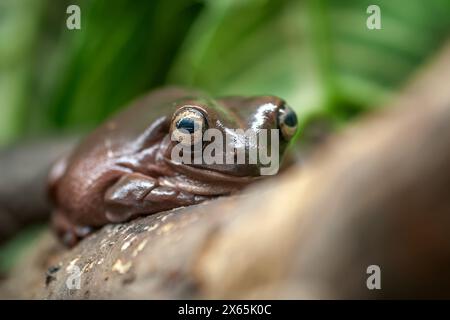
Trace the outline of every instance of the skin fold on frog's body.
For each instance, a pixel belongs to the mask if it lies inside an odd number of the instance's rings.
[[[123,222],[139,216],[199,203],[205,200],[235,192],[261,177],[260,172],[261,164],[182,164],[171,160],[171,152],[176,142],[171,137],[175,130],[196,136],[195,128],[214,128],[226,135],[230,129],[280,129],[279,153],[281,157],[290,139],[294,136],[297,129],[297,120],[295,114],[282,99],[272,96],[211,98],[202,93],[178,88],[166,88],[154,91],[134,101],[130,106],[109,119],[88,136],[66,157],[55,163],[49,175],[48,188],[53,207],[53,224],[57,233],[67,245],[72,246],[94,229],[109,223]]]

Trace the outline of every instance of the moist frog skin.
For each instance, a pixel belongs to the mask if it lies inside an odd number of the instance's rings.
[[[57,233],[66,245],[72,246],[92,231],[106,224],[124,222],[139,216],[151,214],[175,208],[199,203],[205,200],[239,191],[249,184],[264,177],[260,175],[261,164],[180,164],[171,160],[171,151],[175,144],[171,137],[175,129],[186,129],[188,134],[197,135],[193,127],[214,128],[225,133],[231,129],[280,129],[279,153],[281,158],[289,142],[297,130],[297,119],[293,110],[281,99],[274,96],[236,97],[226,97],[214,99],[203,93],[179,88],[166,88],[153,91],[135,101],[105,122],[90,134],[68,155],[56,163],[49,174],[48,185],[49,196],[53,204],[52,222]]]

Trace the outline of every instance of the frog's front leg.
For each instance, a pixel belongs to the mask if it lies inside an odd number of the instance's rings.
[[[198,203],[201,199],[194,195],[187,192],[178,190],[175,188],[160,185],[158,180],[140,173],[130,173],[124,175],[113,185],[106,191],[104,199],[107,219],[112,222],[121,222],[129,220],[134,217],[141,215],[154,213],[182,206]]]

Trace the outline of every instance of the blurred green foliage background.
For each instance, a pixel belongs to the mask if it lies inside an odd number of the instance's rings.
[[[0,0],[0,145],[11,143],[22,137],[72,130],[85,130],[94,126],[111,113],[150,88],[170,84],[201,88],[215,95],[238,94],[274,94],[283,97],[297,110],[303,125],[318,117],[338,126],[361,112],[383,103],[442,43],[450,34],[450,0],[304,0],[57,0]],[[81,7],[81,30],[67,30],[66,25],[66,7],[75,3]],[[381,7],[382,30],[366,29],[367,8],[372,3]]]

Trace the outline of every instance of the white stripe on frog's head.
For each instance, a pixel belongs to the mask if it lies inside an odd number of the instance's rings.
[[[256,111],[254,115],[254,119],[256,120],[251,123],[251,128],[255,130],[257,130],[263,128],[267,121],[269,115],[276,111],[277,107],[275,104],[271,103],[267,103],[265,104],[260,106]]]

